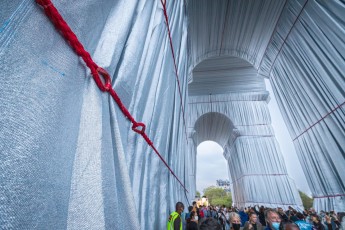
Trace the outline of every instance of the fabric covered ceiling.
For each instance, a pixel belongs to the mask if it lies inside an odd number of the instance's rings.
[[[222,94],[234,92],[249,91],[260,91],[265,90],[265,86],[264,79],[260,76],[258,76],[257,71],[251,64],[244,60],[236,57],[222,56],[215,56],[200,63],[193,69],[193,82],[189,84],[188,92],[190,96],[216,94]]]
[[[209,57],[226,55],[238,57],[244,59],[258,69],[274,30],[285,3],[285,1],[269,0],[257,0],[253,1],[247,0],[236,1],[232,0],[220,0],[216,1],[202,0],[189,0],[187,3],[187,12],[189,19],[190,66],[192,71],[197,64]]]

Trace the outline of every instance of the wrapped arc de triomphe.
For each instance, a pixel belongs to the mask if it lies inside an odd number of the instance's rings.
[[[189,0],[183,1],[161,0],[100,0],[53,1],[41,7],[32,0],[0,1],[0,229],[35,229],[42,226],[50,229],[164,229],[169,214],[178,200],[188,204],[195,196],[195,147],[204,140],[214,140],[222,146],[229,166],[235,204],[239,206],[262,204],[270,206],[301,205],[295,186],[288,176],[272,127],[267,105],[269,98],[263,80],[269,80],[293,142],[313,196],[316,210],[329,210],[344,211],[345,203],[345,76],[345,25],[343,1],[303,0],[217,0]],[[161,155],[157,156],[145,140],[131,130],[132,126],[109,94],[102,92],[95,83],[86,64],[56,29],[43,10],[51,9],[53,3],[95,62],[110,73],[112,86],[135,119],[146,124],[146,132]],[[184,189],[160,159],[163,158],[188,191]]]

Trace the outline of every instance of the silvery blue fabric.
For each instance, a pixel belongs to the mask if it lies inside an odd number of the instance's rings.
[[[212,86],[219,86],[220,93],[240,93],[244,89],[251,88],[256,91],[260,91],[258,78],[269,78],[285,121],[288,127],[314,199],[314,207],[318,210],[332,210],[343,211],[345,207],[345,160],[344,83],[344,45],[345,23],[342,16],[345,12],[345,7],[343,1],[297,1],[293,0],[279,1],[219,1],[215,4],[209,0],[195,1],[187,1],[187,10],[190,23],[189,30],[190,45],[189,66],[189,79],[192,96],[207,90],[212,96],[216,90],[211,91]],[[236,57],[251,64],[253,69],[257,70],[257,78],[251,77],[253,73],[249,66],[235,59]],[[231,73],[234,77],[232,82],[225,73]],[[208,71],[212,74],[207,78],[203,75]],[[230,85],[225,89],[219,82]],[[238,80],[240,75],[246,75],[242,81]],[[231,68],[232,64],[239,69]],[[212,65],[214,59],[219,60]]]
[[[211,140],[217,142],[224,150],[224,156],[228,163],[228,169],[230,173],[232,190],[233,204],[240,208],[257,205],[275,208],[279,206],[286,209],[291,206],[297,209],[303,209],[303,205],[300,198],[296,187],[292,179],[288,176],[283,157],[280,152],[279,145],[275,138],[267,105],[268,95],[268,91],[264,91],[253,93],[233,93],[204,96],[195,96],[189,97],[189,124],[191,124],[189,131],[195,147],[191,151],[190,155],[195,155],[197,146],[205,140]],[[195,170],[190,173],[195,174]]]
[[[335,1],[300,1],[300,5],[289,2],[285,17],[290,20],[283,20],[278,21],[279,28],[270,45],[271,55],[277,56],[274,65],[265,59],[269,71],[265,70],[263,74],[268,74],[285,121],[289,127],[289,131],[308,181],[310,187],[314,197],[314,207],[318,210],[336,210],[341,211],[345,210],[345,115],[344,111],[345,93],[344,87],[345,83],[344,67],[345,19],[341,16],[345,11],[345,6],[343,2]],[[289,35],[285,28],[291,28],[289,21],[296,21]],[[287,41],[282,43],[282,37]]]
[[[166,224],[168,215],[178,199],[187,204],[185,192],[144,140],[130,130],[131,126],[110,97],[98,89],[83,62],[55,29],[40,7],[32,0],[1,2],[0,33],[1,80],[0,113],[0,147],[1,151],[0,176],[0,228],[7,229],[159,229]],[[111,74],[114,88],[135,118],[147,125],[147,133],[154,142],[156,147],[182,181],[186,183],[183,167],[183,155],[187,140],[183,128],[178,90],[162,7],[160,1],[52,1],[96,62]],[[183,104],[186,97],[187,65],[186,61],[187,43],[186,17],[182,2],[169,1],[167,5],[175,50],[181,85]]]
[[[293,181],[288,177],[271,124],[267,103],[269,99],[263,79],[269,78],[291,135],[297,150],[315,200],[314,206],[318,209],[344,210],[344,170],[345,128],[344,106],[339,108],[308,130],[304,131],[344,101],[344,11],[344,3],[340,1],[279,1],[271,0],[249,1],[221,0],[216,3],[210,0],[166,1],[182,96],[180,97],[161,1],[148,0],[52,1],[96,62],[111,74],[113,87],[136,120],[144,122],[147,126],[146,131],[163,157],[188,189],[187,194],[142,138],[130,130],[131,126],[110,97],[98,89],[83,61],[74,52],[33,0],[1,1],[0,6],[0,229],[163,229],[176,201],[182,201],[187,207],[195,195],[196,146],[202,141],[211,138],[223,144],[232,179],[234,198],[237,205],[293,203],[297,207],[301,206]],[[253,187],[271,193],[258,196],[252,192]],[[185,125],[180,103],[185,107]],[[210,78],[204,71],[210,71],[215,78]],[[278,174],[271,177],[257,174]],[[219,89],[203,95],[213,88]],[[226,78],[226,74],[231,74],[233,78]]]

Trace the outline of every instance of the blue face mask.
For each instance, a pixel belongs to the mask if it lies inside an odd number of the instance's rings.
[[[279,230],[280,223],[278,222],[272,222],[272,226],[274,230]]]

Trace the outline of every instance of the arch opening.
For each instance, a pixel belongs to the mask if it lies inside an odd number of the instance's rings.
[[[211,186],[216,186],[217,180],[225,180],[229,181],[229,173],[227,161],[223,155],[224,149],[217,143],[213,141],[204,141],[198,145],[197,150],[197,163],[196,187],[197,191],[203,194],[204,189]]]
[[[229,168],[228,163],[224,155],[224,149],[234,129],[234,126],[231,120],[224,114],[215,112],[209,112],[199,117],[195,123],[194,128],[194,133],[193,138],[196,149],[196,178],[196,189],[202,194],[204,189],[210,186],[216,186],[217,180],[229,181]]]

